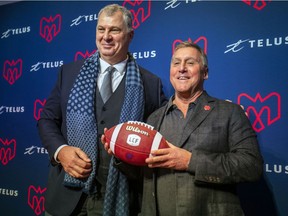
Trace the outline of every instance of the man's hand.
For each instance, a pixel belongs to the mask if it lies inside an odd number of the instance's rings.
[[[109,145],[106,141],[105,135],[104,135],[107,130],[107,128],[104,128],[104,133],[101,137],[101,141],[104,146],[104,149],[109,153],[107,154],[113,155],[113,152],[112,151],[109,147]]]
[[[192,156],[192,153],[184,149],[180,148],[177,147],[168,142],[167,142],[170,148],[158,149],[159,150],[150,151],[152,156],[146,159],[146,163],[148,163],[148,167],[153,168],[157,167],[166,168],[177,170],[186,170],[188,169],[188,165]]]
[[[89,176],[92,170],[92,165],[91,161],[88,157],[80,148],[70,146],[66,146],[62,148],[58,154],[58,159],[63,167],[65,171],[73,177],[78,178],[85,178]]]

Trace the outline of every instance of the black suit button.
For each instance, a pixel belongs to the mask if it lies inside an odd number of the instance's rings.
[[[105,124],[105,121],[101,120],[100,123],[101,124]]]
[[[107,110],[105,106],[104,108],[103,106],[102,111],[106,111]]]

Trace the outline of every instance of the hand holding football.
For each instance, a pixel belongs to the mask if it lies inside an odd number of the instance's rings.
[[[169,148],[168,144],[161,134],[157,131],[151,126],[145,123],[136,121],[129,121],[124,123],[121,123],[105,131],[105,140],[108,144],[114,155],[121,160],[125,162],[133,165],[142,166],[146,166],[145,159],[149,157],[151,150],[154,150],[164,148]]]

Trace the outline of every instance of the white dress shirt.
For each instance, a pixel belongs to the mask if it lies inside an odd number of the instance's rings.
[[[99,89],[101,89],[102,83],[105,76],[107,72],[107,68],[111,66],[113,66],[116,70],[113,72],[112,77],[112,91],[114,92],[117,88],[122,80],[125,74],[126,70],[126,65],[128,58],[125,58],[127,59],[123,61],[114,65],[111,65],[106,62],[102,59],[100,57],[100,72],[98,76],[97,83]]]

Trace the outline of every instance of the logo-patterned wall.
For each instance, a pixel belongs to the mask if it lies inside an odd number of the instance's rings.
[[[174,93],[169,81],[169,66],[170,58],[175,46],[179,41],[190,40],[199,44],[209,56],[209,78],[204,85],[211,95],[224,99],[229,99],[236,103],[244,105],[250,120],[257,134],[264,160],[264,176],[260,182],[241,186],[239,191],[246,214],[251,216],[260,215],[288,215],[287,195],[288,191],[288,141],[284,139],[288,129],[288,63],[287,59],[288,53],[288,2],[282,1],[209,1],[185,0],[155,1],[125,0],[116,2],[125,6],[132,11],[134,17],[133,26],[135,34],[130,50],[139,64],[161,77],[165,92],[169,97]],[[104,6],[112,1],[64,1],[60,2],[22,1],[0,7],[0,63],[1,67],[0,86],[0,202],[1,215],[44,215],[44,200],[49,162],[47,151],[41,145],[36,126],[37,121],[48,96],[56,80],[59,67],[66,63],[87,57],[96,51],[95,42],[95,29],[98,11]]]

